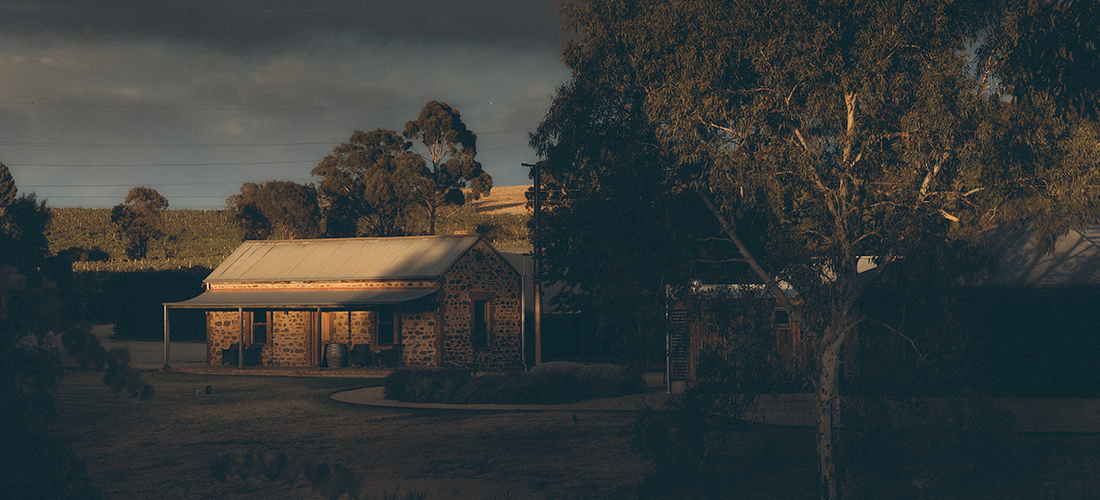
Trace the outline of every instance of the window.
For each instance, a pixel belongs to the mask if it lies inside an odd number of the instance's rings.
[[[376,320],[377,345],[382,346],[390,346],[396,344],[396,332],[395,315],[393,310],[383,309],[374,313]]]
[[[493,342],[493,308],[492,303],[495,297],[493,293],[473,292],[469,296],[471,308],[470,341],[474,349],[482,349],[490,347]]]
[[[268,340],[268,329],[270,322],[270,313],[267,311],[260,310],[252,312],[252,334],[251,343],[266,343]]]
[[[489,301],[485,300],[473,300],[473,305],[472,318],[473,324],[471,336],[471,343],[476,348],[486,348],[489,344]]]
[[[775,328],[790,328],[789,312],[781,308],[777,308],[774,312],[773,320],[773,324]]]

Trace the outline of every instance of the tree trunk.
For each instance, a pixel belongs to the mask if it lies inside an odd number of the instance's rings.
[[[838,381],[840,361],[839,356],[839,342],[826,342],[819,358],[819,370],[816,391],[817,448],[819,459],[819,497],[823,500],[837,500],[839,496],[835,451],[834,420],[838,394]]]

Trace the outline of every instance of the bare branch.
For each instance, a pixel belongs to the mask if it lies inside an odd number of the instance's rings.
[[[921,353],[912,338],[909,337],[880,320],[871,320],[879,324],[892,332],[908,341],[916,354],[917,354],[921,361],[921,362],[925,362],[927,356]]]
[[[804,322],[800,311],[792,307],[784,291],[780,288],[779,284],[773,276],[764,269],[736,234],[735,230],[714,204],[708,195],[700,189],[697,192],[707,207],[719,222],[723,230],[734,244],[739,252],[756,275],[764,282],[766,286],[782,307],[786,308],[792,320],[799,326],[803,326]]]
[[[986,90],[993,87],[1000,85],[998,84],[994,84],[989,86],[985,86],[985,84],[995,64],[992,63],[993,59],[994,52],[991,51],[986,63],[986,68],[982,78],[975,92],[974,97],[978,96]]]
[[[844,149],[842,157],[842,163],[847,165],[850,155],[852,138],[855,128],[855,108],[858,98],[858,94],[853,92],[847,92],[844,94],[847,113],[847,117],[846,136]]]
[[[799,128],[796,127],[794,130],[795,135],[802,145],[806,152],[812,154],[812,150],[803,136]]]
[[[738,135],[735,131],[729,128],[720,126],[712,122],[705,122],[700,116],[699,120],[706,125],[715,128],[729,133],[734,135]]]

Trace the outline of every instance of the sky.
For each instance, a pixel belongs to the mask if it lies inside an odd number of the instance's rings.
[[[523,164],[537,160],[526,139],[546,114],[556,89],[570,77],[560,58],[562,45],[569,35],[561,31],[557,0],[307,0],[167,0],[152,2],[129,0],[0,0],[0,161],[9,167],[21,194],[33,192],[51,207],[110,207],[121,203],[132,186],[152,187],[168,199],[170,208],[221,209],[243,183],[276,180],[317,183],[310,170],[355,130],[386,128],[400,132],[431,99],[445,102],[460,112],[466,126],[478,135],[478,159],[498,187],[531,183]]]

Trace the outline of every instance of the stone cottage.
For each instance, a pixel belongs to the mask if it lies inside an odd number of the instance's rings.
[[[477,234],[448,236],[258,241],[246,241],[204,280],[205,292],[191,300],[165,304],[165,338],[170,338],[170,310],[184,308],[206,310],[208,364],[321,367],[334,344],[343,352],[365,364],[418,367],[458,367],[500,371],[521,366],[522,276],[499,252]]]

